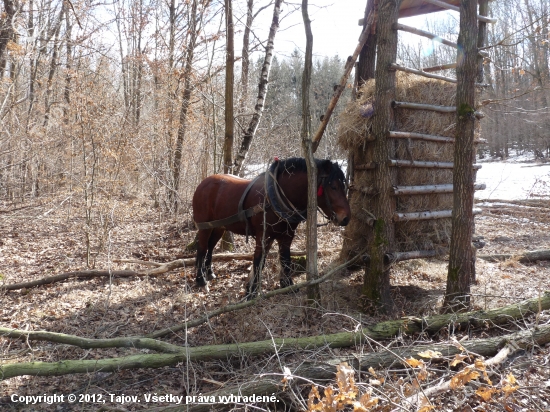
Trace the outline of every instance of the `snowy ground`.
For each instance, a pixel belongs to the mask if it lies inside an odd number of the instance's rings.
[[[533,198],[537,199],[550,197],[550,163],[518,163],[512,159],[507,161],[482,163],[482,168],[478,171],[476,183],[486,183],[486,189],[482,191],[477,191],[475,195],[476,199],[491,200],[516,200]]]

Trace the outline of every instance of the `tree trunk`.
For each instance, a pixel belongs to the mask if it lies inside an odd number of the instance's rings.
[[[475,172],[472,166],[475,160],[474,134],[475,122],[475,83],[478,72],[477,47],[478,22],[477,17],[477,0],[462,0],[460,10],[460,31],[458,40],[457,73],[457,122],[455,136],[453,183],[453,208],[449,264],[446,292],[442,310],[449,312],[460,310],[467,310],[470,306],[470,282],[473,275],[472,271],[473,249],[471,242],[473,231],[474,216],[472,212],[474,201],[474,186]]]
[[[14,29],[15,25],[14,19],[17,11],[17,3],[13,0],[3,0],[4,8],[4,15],[0,19],[0,78],[2,78],[6,67],[7,58],[6,57],[6,52],[7,46],[10,40],[12,40],[15,33]]]
[[[192,76],[194,53],[199,33],[197,27],[198,19],[197,4],[198,0],[193,0],[191,8],[191,12],[189,18],[189,40],[187,46],[187,52],[183,77],[184,86],[179,117],[179,124],[177,133],[176,144],[173,157],[172,166],[172,173],[173,187],[169,194],[169,200],[176,214],[178,207],[178,195],[182,165],[181,162],[183,151],[183,144],[187,129],[187,117],[190,105],[190,101],[193,89],[193,83]]]
[[[258,94],[254,114],[243,137],[240,148],[235,159],[234,173],[237,174],[241,173],[242,167],[252,141],[260,122],[263,112],[264,105],[267,93],[271,63],[273,55],[275,36],[279,27],[279,17],[282,0],[275,0],[273,15],[272,21],[267,42],[266,51],[260,75],[260,79],[258,87]]]
[[[359,56],[359,60],[356,72],[356,76],[357,86],[360,87],[368,80],[374,78],[375,72],[376,50],[377,39],[376,32],[376,27],[374,24],[370,30],[370,34],[364,46],[363,47]],[[368,24],[368,15],[375,10],[375,0],[368,0],[365,11],[364,18],[363,29],[365,29]]]
[[[318,278],[317,257],[317,251],[318,247],[317,240],[317,169],[313,153],[313,145],[311,133],[311,125],[310,102],[309,98],[312,72],[312,57],[313,37],[311,27],[311,22],[308,12],[308,0],[302,0],[301,10],[305,29],[306,39],[306,49],[303,74],[302,77],[302,126],[301,130],[302,150],[304,156],[306,160],[308,176],[308,199],[306,229],[307,243],[307,260],[306,269],[308,281]],[[307,291],[308,306],[313,306],[320,305],[321,298],[319,284],[308,286]]]
[[[373,134],[375,138],[373,160],[377,165],[374,171],[374,181],[378,183],[376,190],[376,199],[373,212],[376,217],[370,241],[369,255],[370,259],[365,271],[362,294],[382,313],[392,313],[394,309],[394,304],[390,294],[390,269],[383,256],[392,252],[394,241],[394,226],[392,220],[396,208],[395,199],[392,195],[393,180],[391,175],[395,173],[388,165],[388,159],[393,158],[393,141],[387,138],[389,132],[392,128],[394,119],[391,103],[394,99],[395,93],[395,71],[389,71],[390,65],[395,62],[397,51],[397,31],[393,30],[393,24],[397,22],[398,14],[401,0],[380,0],[378,7],[377,33],[378,43],[377,52],[375,98],[377,108],[373,118]]]
[[[223,153],[223,170],[225,174],[230,174],[233,172],[232,167],[232,155],[234,136],[234,26],[232,8],[232,0],[225,0],[226,24],[226,54],[225,99],[225,133]],[[231,232],[225,231],[222,237],[220,245],[221,251],[234,251],[234,242]]]

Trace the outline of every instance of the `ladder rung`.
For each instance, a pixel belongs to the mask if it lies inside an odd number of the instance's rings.
[[[449,82],[455,84],[457,83],[457,79],[435,74],[431,74],[424,71],[406,67],[400,65],[395,63],[390,64],[390,69],[397,70],[425,77],[444,81]],[[475,83],[476,86],[481,87],[487,87],[490,85],[486,84]]]
[[[439,112],[444,113],[452,113],[457,111],[456,106],[445,106],[433,105],[418,103],[402,102],[396,101],[392,101],[392,108],[400,108],[420,110],[427,110]],[[479,119],[485,117],[484,113],[475,110],[474,115]]]
[[[453,69],[457,67],[457,63],[451,63],[447,64],[443,64],[441,65],[424,68],[422,68],[422,71],[425,72],[429,72],[446,70]]]
[[[391,131],[388,133],[388,137],[392,138],[411,139],[429,141],[443,143],[454,143],[455,140],[454,137],[450,137],[434,135],[420,133],[410,132]],[[475,139],[473,143],[487,143],[487,139]]]
[[[394,23],[394,30],[398,30],[408,32],[414,34],[434,40],[448,46],[452,47],[457,48],[457,43],[444,39],[436,35],[413,27],[398,23]]]
[[[420,133],[410,132],[390,131],[388,136],[392,138],[411,139],[429,141],[445,143],[452,143],[456,140],[452,137],[440,136]]]
[[[454,162],[444,162],[422,161],[415,161],[400,159],[390,159],[389,162],[390,166],[395,167],[406,167],[423,168],[446,169],[454,169]],[[474,170],[480,169],[482,166],[479,164],[474,164],[473,167]]]
[[[440,211],[428,211],[420,212],[398,213],[394,213],[393,220],[396,222],[420,220],[431,220],[444,218],[448,218],[452,217],[452,210],[442,210]],[[481,209],[473,209],[473,214],[476,215],[481,214]]]
[[[453,193],[453,184],[441,184],[439,185],[430,185],[408,186],[394,186],[394,195],[398,196],[403,195],[411,195],[430,194]],[[484,184],[474,184],[474,190],[484,190],[487,186]]]

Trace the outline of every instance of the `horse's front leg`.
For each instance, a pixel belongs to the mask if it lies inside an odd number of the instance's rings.
[[[291,258],[290,249],[293,238],[289,236],[278,240],[279,248],[279,255],[281,267],[280,280],[280,284],[281,288],[284,288],[293,285],[293,281],[291,275],[292,272],[291,267]]]
[[[256,245],[254,255],[252,274],[252,277],[249,281],[247,288],[247,300],[253,300],[257,295],[259,286],[261,279],[261,272],[263,268],[265,263],[265,259],[271,247],[273,240],[271,239],[263,239],[262,237],[258,237],[256,241]]]

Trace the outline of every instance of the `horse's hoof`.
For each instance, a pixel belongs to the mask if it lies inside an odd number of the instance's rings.
[[[212,281],[210,280],[216,279],[216,275],[212,272],[211,273],[207,273],[206,277],[207,281]]]
[[[247,293],[246,298],[247,302],[248,301],[254,300],[257,296],[258,295],[254,294]]]
[[[207,281],[202,277],[196,279],[196,285],[199,287],[203,287],[207,286]]]

